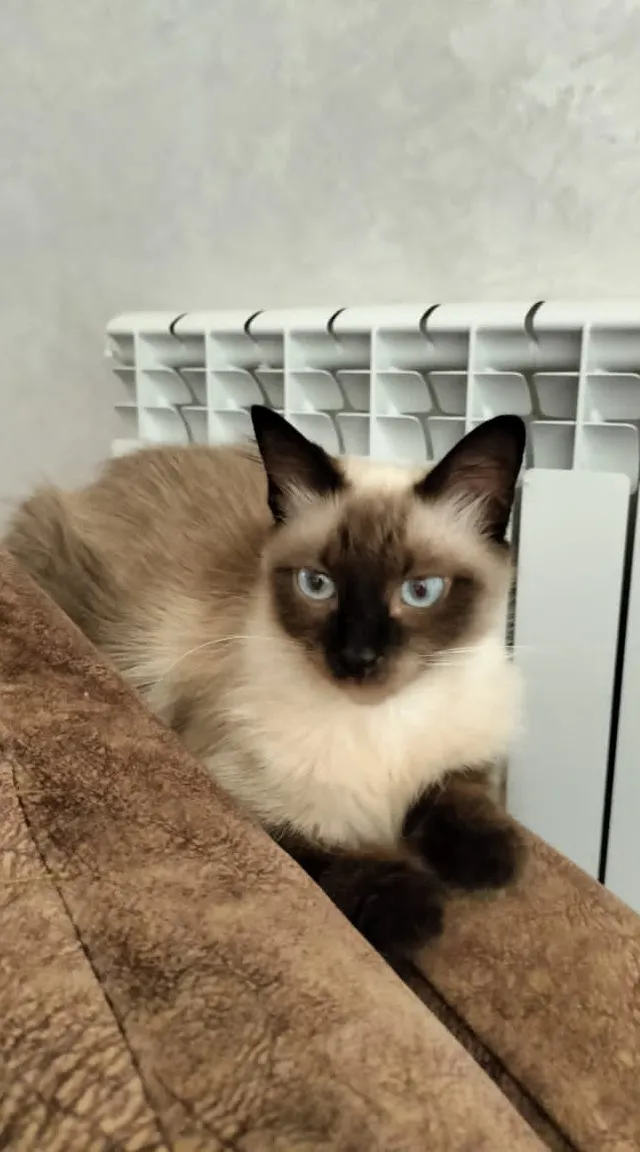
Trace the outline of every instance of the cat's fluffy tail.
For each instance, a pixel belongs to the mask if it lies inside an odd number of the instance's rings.
[[[113,577],[97,550],[84,533],[72,508],[72,498],[54,487],[45,487],[36,492],[20,506],[13,518],[3,542],[5,547],[35,580],[83,631],[98,643],[99,637],[93,635],[96,621],[104,612],[107,590],[113,585]]]

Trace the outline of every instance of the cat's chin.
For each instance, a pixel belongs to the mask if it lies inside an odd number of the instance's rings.
[[[345,697],[360,705],[372,705],[380,703],[392,696],[398,691],[398,684],[392,680],[377,681],[373,680],[365,680],[361,681],[335,678],[332,674],[328,673],[329,680]]]
[[[334,689],[353,702],[360,705],[372,705],[380,703],[396,694],[417,678],[418,670],[406,669],[391,666],[369,676],[361,678],[348,677],[336,674],[329,664],[322,661],[319,665],[320,674]]]

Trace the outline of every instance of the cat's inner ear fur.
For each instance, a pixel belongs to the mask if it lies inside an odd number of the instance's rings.
[[[310,500],[331,496],[346,486],[346,480],[337,463],[318,445],[309,440],[280,415],[265,406],[254,405],[250,411],[254,433],[267,476],[268,486],[268,504],[276,522],[281,522]]]
[[[522,463],[526,440],[526,426],[519,417],[506,415],[496,417],[478,426],[459,442],[415,487],[416,494],[426,500],[438,498],[450,499],[461,507],[469,507],[476,525],[483,534],[501,543],[504,539],[513,504],[516,485]]]

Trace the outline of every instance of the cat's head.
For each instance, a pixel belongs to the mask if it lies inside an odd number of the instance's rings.
[[[390,692],[504,629],[504,612],[511,579],[511,563],[505,537],[525,445],[525,426],[517,416],[502,416],[478,426],[430,470],[380,464],[367,460],[333,458],[270,409],[258,406],[251,409],[254,431],[267,476],[269,505],[275,525],[265,551],[264,562],[273,613],[278,623],[323,675],[363,698]]]

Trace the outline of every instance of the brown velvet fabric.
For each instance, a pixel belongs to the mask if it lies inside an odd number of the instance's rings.
[[[526,1085],[518,1083],[493,1052],[473,1033],[464,1019],[458,1015],[443,999],[436,989],[415,966],[407,965],[404,975],[407,983],[460,1043],[465,1047],[486,1073],[498,1086],[503,1094],[515,1107],[551,1152],[573,1152],[575,1145],[559,1130],[551,1117],[546,1114],[539,1101],[527,1092]]]
[[[543,1146],[502,1094],[432,1013],[395,977],[288,858],[221,796],[205,773],[156,722],[56,609],[5,557],[0,557],[0,1147],[23,1152],[312,1152],[420,1152],[526,1152]]]
[[[463,897],[450,908],[447,929],[441,941],[422,956],[419,966],[423,976],[430,981],[451,1017],[462,1021],[474,1044],[489,1050],[503,1073],[535,1100],[540,1111],[573,1146],[595,1152],[630,1152],[640,1149],[640,917],[546,845],[532,838],[523,876],[516,887],[490,902]],[[433,1006],[430,991],[423,988],[425,1001]]]

